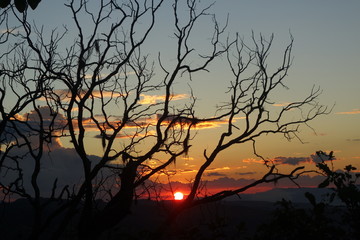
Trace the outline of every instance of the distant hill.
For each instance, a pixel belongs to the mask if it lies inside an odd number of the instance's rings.
[[[309,203],[305,196],[305,193],[308,192],[315,196],[317,202],[325,200],[328,194],[332,193],[333,190],[328,188],[275,188],[270,190],[263,192],[251,194],[244,194],[240,195],[242,200],[247,201],[260,201],[275,202],[279,201],[283,199],[288,200],[294,203]],[[338,205],[340,202],[335,200],[334,204]],[[227,200],[235,200],[235,198],[230,198]]]

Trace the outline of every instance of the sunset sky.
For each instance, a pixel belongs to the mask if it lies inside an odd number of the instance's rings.
[[[287,173],[297,166],[305,165],[308,169],[314,168],[315,151],[333,151],[336,158],[334,162],[335,169],[341,169],[350,163],[360,169],[360,29],[360,1],[356,0],[341,1],[335,0],[302,1],[288,0],[217,0],[211,11],[215,13],[220,23],[224,23],[229,13],[228,32],[233,33],[238,32],[245,42],[250,42],[252,30],[257,37],[261,32],[266,38],[274,32],[274,40],[268,64],[275,66],[281,62],[281,55],[290,41],[290,35],[294,37],[293,56],[293,63],[285,82],[289,89],[279,89],[272,97],[275,112],[284,104],[305,98],[314,86],[323,89],[318,102],[333,109],[328,115],[322,116],[310,123],[311,128],[303,126],[299,134],[303,143],[295,139],[290,142],[280,136],[265,136],[259,139],[257,149],[259,154],[280,164],[279,168]],[[217,188],[238,186],[260,177],[268,171],[262,161],[253,154],[251,144],[236,146],[220,155],[216,162],[206,171],[206,179],[211,181],[218,179],[214,184]],[[197,99],[197,114],[210,116],[216,112],[216,105],[227,99],[225,94],[230,78],[229,69],[219,61],[217,66],[211,66],[211,73],[196,74],[191,84]],[[198,132],[192,143],[193,147],[188,156],[185,156],[169,168],[177,173],[172,177],[172,181],[189,182],[202,162],[204,149],[211,149],[216,142],[212,141],[225,129],[221,121],[213,125],[198,126]],[[146,49],[155,60],[160,49],[163,53],[162,57],[170,62],[174,59],[171,32],[173,19],[166,3],[160,11],[154,31],[150,36]],[[63,5],[64,1],[52,0],[43,0],[35,11],[31,11],[30,15],[34,15],[37,24],[44,24],[45,32],[54,27],[60,28],[64,23],[71,30],[72,25],[70,13]],[[198,36],[193,41],[195,45],[201,46],[203,40],[211,37],[209,21],[199,21]],[[187,84],[178,84],[179,88],[174,90],[175,94],[174,99],[180,104],[190,96],[190,90]],[[90,154],[99,156],[102,150],[100,140],[93,136],[88,139]],[[70,145],[64,139],[53,148],[65,150],[59,153],[59,158],[65,159],[64,154],[71,154]],[[142,95],[142,104],[147,104],[162,100],[162,95]],[[65,169],[68,163],[64,162],[55,167],[59,175]],[[315,180],[305,176],[304,185],[319,184]],[[212,1],[200,1],[204,4]],[[65,161],[71,161],[68,156]],[[74,42],[69,38],[68,43]]]

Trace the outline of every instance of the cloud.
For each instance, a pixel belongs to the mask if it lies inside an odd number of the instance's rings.
[[[117,139],[124,139],[137,138],[142,137],[155,136],[156,132],[151,130],[144,133],[141,133],[133,131],[121,134],[119,133],[114,137]],[[102,135],[98,134],[93,137],[95,138],[102,139],[103,137]],[[97,127],[96,130],[98,130]],[[109,138],[109,135],[108,136]]]
[[[326,155],[325,151],[324,153],[320,153],[319,155],[317,154],[313,154],[310,156],[312,161],[315,163],[319,163],[323,161],[327,161],[336,160],[336,156],[335,158],[334,155],[332,159],[328,159],[330,158]],[[332,153],[331,154],[332,156]]]
[[[360,142],[360,139],[346,139],[346,141],[353,142]]]
[[[198,171],[194,169],[190,169],[190,168],[188,169],[166,169],[162,171],[164,172],[159,172],[160,175],[176,175],[174,174],[178,175],[192,173],[194,173]],[[156,164],[158,165],[157,162]]]
[[[194,119],[178,116],[168,116],[163,122],[164,126],[175,120],[174,127],[186,127],[193,123],[192,127],[197,130],[217,128],[228,124],[229,119],[221,119],[205,121],[194,118]],[[139,118],[134,121],[128,121],[124,127],[124,129],[130,129],[132,128],[138,130],[142,128],[147,128],[150,132],[140,134],[136,131],[120,135],[116,138],[132,138],[135,132],[138,137],[142,137],[146,134],[147,135],[155,133],[151,130],[151,126],[155,126],[162,115],[160,114],[156,114],[145,118]],[[113,126],[119,126],[122,121],[122,117],[113,115],[109,116],[106,120],[104,116],[98,114],[93,117],[99,122],[101,127],[106,127],[106,125],[102,124],[106,122]],[[92,118],[83,118],[82,123],[87,132],[99,132],[99,128]],[[17,120],[26,121],[32,120],[36,125],[39,119],[36,115],[36,111],[31,111],[33,112],[15,116]],[[40,108],[43,115],[44,120],[47,120],[50,124],[52,114],[50,108],[46,106]],[[59,113],[54,122],[60,126],[66,126],[66,118],[61,114]],[[62,98],[68,97],[69,90],[59,89],[54,91]],[[163,101],[164,96],[152,96],[142,95],[151,98],[145,101],[149,103],[162,99]],[[179,94],[172,97],[173,100],[179,100],[187,97],[187,94]],[[76,120],[72,121],[75,131],[77,131],[78,127]],[[111,92],[103,92],[104,96],[110,96]],[[233,121],[239,120],[244,118],[234,118]],[[146,104],[143,98],[141,103]],[[93,92],[97,94],[98,90]],[[73,110],[77,112],[77,109]],[[111,134],[111,130],[110,132],[107,134]]]
[[[247,163],[253,163],[264,164],[264,161],[260,159],[261,160],[252,158],[246,158],[248,159],[243,159],[242,162]]]
[[[193,169],[184,169],[179,171],[182,173],[193,173],[198,171],[194,169]]]
[[[276,164],[285,164],[295,166],[300,164],[317,163],[324,161],[330,161],[329,157],[327,156],[325,152],[324,153],[320,153],[320,155],[316,154],[312,154],[308,157],[284,157],[282,156],[276,157],[273,159],[270,160]],[[333,156],[332,160],[336,160],[335,156],[334,158]]]
[[[209,168],[205,171],[209,172],[222,171],[230,170],[230,167],[226,166],[225,167],[217,168]]]
[[[255,172],[238,172],[235,174],[242,176],[253,175],[257,173]]]
[[[353,109],[352,111],[344,112],[338,112],[334,114],[348,115],[359,114],[360,114],[360,109]]]
[[[317,155],[317,154],[313,154],[308,157],[291,157],[279,156],[272,159],[269,159],[269,161],[274,163],[275,164],[284,164],[294,166],[301,164],[318,163],[322,161],[329,161],[330,159],[324,154],[320,154],[320,156]],[[248,158],[247,159],[243,159],[242,162],[250,164],[256,163],[257,164],[264,164],[264,161],[260,159]],[[337,160],[334,156],[332,160]]]
[[[166,95],[151,95],[141,94],[140,96],[141,98],[138,103],[143,105],[156,104],[156,103],[164,101],[166,97]],[[120,92],[114,91],[109,91],[105,90],[101,91],[97,90],[93,90],[92,92],[92,96],[96,98],[109,98],[114,97],[114,98],[122,96]],[[53,91],[60,99],[61,100],[69,99],[71,96],[71,91],[68,89],[57,89]],[[169,98],[173,101],[174,101],[185,99],[190,97],[186,94],[174,94]],[[88,90],[82,90],[78,92],[78,96],[83,97],[87,91]],[[45,100],[45,97],[40,100]]]
[[[227,177],[223,177],[217,179],[206,182],[206,186],[208,190],[214,192],[213,190],[217,191],[229,189],[234,189],[243,187],[247,185],[251,184],[258,179],[248,179],[242,178],[236,179]],[[319,183],[320,183],[326,178],[320,175],[312,176],[306,175],[302,175],[294,181],[302,187],[317,187]],[[286,188],[291,187],[297,187],[293,182],[288,179],[284,178],[277,182],[276,187],[284,187]],[[275,187],[274,183],[264,184],[266,183],[259,185],[254,189],[267,186],[271,188]],[[246,193],[249,191],[245,192]]]
[[[127,122],[123,129],[116,137],[120,139],[131,138],[137,137],[136,138],[155,135],[156,133],[153,127],[156,125],[161,115],[158,114],[152,117],[140,118],[135,121],[131,121]],[[39,110],[44,123],[45,128],[50,128],[55,129],[55,134],[58,130],[60,135],[60,130],[67,130],[67,121],[64,115],[57,113],[52,109],[47,106],[41,106]],[[39,117],[36,111],[34,110],[28,113],[20,114],[15,115],[13,119],[16,127],[21,129],[25,132],[32,132],[31,128],[39,128]],[[95,115],[96,120],[99,122],[101,127],[107,127],[102,123],[106,122],[114,126],[119,126],[122,120],[121,116],[109,116],[106,120],[103,115]],[[97,133],[94,137],[97,138],[103,138],[99,134],[99,128],[92,118],[83,118],[82,124],[86,131]],[[218,127],[223,124],[227,124],[227,120],[213,120],[215,121],[199,122],[194,128],[198,130]],[[180,117],[179,123],[177,119],[174,126],[175,128],[178,124],[185,128],[188,120],[190,125],[191,119]],[[171,116],[163,121],[164,126],[177,117]],[[10,137],[15,131],[11,127],[10,123],[7,131]],[[78,131],[78,125],[75,119],[72,123],[75,131]],[[107,134],[110,135],[113,133],[112,129],[108,129]],[[4,142],[4,134],[1,141]],[[10,138],[10,140],[6,138],[8,142],[12,141]]]
[[[22,142],[25,140],[21,138],[16,130],[16,129],[22,134],[28,138],[34,146],[38,143],[39,131],[51,132],[52,138],[53,139],[61,135],[61,132],[66,125],[65,117],[61,114],[54,111],[50,108],[46,106],[38,107],[37,111],[33,110],[28,113],[22,114],[17,114],[13,116],[7,124],[5,130],[1,134],[1,142],[11,142],[16,140]],[[40,116],[42,121],[42,127],[40,124]],[[47,141],[51,140],[48,137],[46,140]],[[59,142],[58,138],[56,141]]]
[[[226,189],[233,188],[237,188],[250,184],[255,181],[252,179],[242,179],[244,178],[237,179],[226,177],[221,177],[223,178],[214,179],[216,180],[207,181],[206,186],[209,188],[213,188],[217,189],[221,188]]]
[[[311,162],[311,158],[309,157],[282,157],[280,156],[273,159],[272,160],[274,163],[279,164],[297,165],[301,164],[302,163],[309,163]]]
[[[174,121],[173,123],[175,128],[177,127],[181,128],[182,127],[186,128],[192,124],[192,128],[197,130],[210,129],[220,127],[228,124],[228,119],[218,120],[201,121],[201,119],[194,119],[178,116],[169,116],[162,121],[163,126],[167,126],[170,122]],[[154,126],[157,125],[158,121],[162,115],[157,113],[155,116],[146,118],[140,118],[135,121],[131,122],[131,121],[127,122],[124,128],[127,129],[132,129],[130,128],[136,129]],[[88,118],[89,119],[84,119],[84,126],[89,130],[98,131],[98,128],[92,119]],[[111,125],[116,126],[121,122],[121,116],[110,116],[107,120]],[[102,115],[95,116],[100,123],[105,122],[105,117]],[[121,136],[120,138],[127,137],[125,136]],[[147,135],[149,135],[148,131]],[[152,134],[156,132],[152,132]]]
[[[84,178],[82,161],[74,149],[66,148],[62,147],[58,141],[54,141],[53,143],[48,145],[48,147],[44,149],[43,155],[40,161],[41,166],[37,181],[42,197],[49,197],[51,193],[55,180],[57,180],[57,194],[59,194],[64,187],[68,185],[70,192],[73,186],[76,188],[79,184],[81,184]],[[31,178],[34,167],[34,160],[27,152],[27,148],[22,148],[18,149],[14,149],[14,153],[10,152],[9,155],[16,155],[21,157],[16,164],[22,169],[22,176],[24,187],[28,193],[32,193]],[[6,185],[14,181],[18,176],[17,171],[7,171],[6,175],[2,175],[2,183]],[[101,159],[94,155],[88,155],[88,159],[95,165]],[[9,166],[15,166],[15,163],[9,158],[3,163]]]
[[[202,129],[207,129],[221,127],[219,126],[228,124],[228,120],[227,119],[225,120],[219,120],[213,121],[201,122],[195,125],[195,128],[199,130]]]
[[[52,109],[47,106],[42,106],[38,108],[39,113],[35,110],[33,110],[28,113],[22,114],[24,115],[18,114],[15,115],[12,120],[16,120],[25,122],[32,128],[38,128],[40,123],[39,124],[40,120],[39,114],[40,115],[43,122],[43,126],[45,129],[50,127],[50,126],[56,129],[60,129],[65,123],[65,117],[60,113],[58,113]]]
[[[278,107],[282,107],[287,106],[291,103],[287,102],[284,102],[280,103],[274,103],[273,106]]]
[[[226,167],[214,168],[210,168],[205,170],[206,176],[215,177],[223,177],[227,175],[225,174],[220,172],[225,171],[227,171],[231,169],[232,168],[228,167],[224,166]],[[194,173],[198,172],[198,169],[194,168],[195,169],[190,168],[182,169],[176,168],[178,169],[169,169],[165,170],[165,172],[160,174],[162,175],[166,173],[171,175],[175,174],[179,175],[184,174]],[[196,167],[193,165],[191,166],[186,166],[189,167]]]
[[[166,95],[152,95],[140,94],[141,98],[139,102],[141,104],[147,105],[150,104],[155,104],[159,102],[164,101],[166,97]],[[185,99],[189,97],[187,94],[176,94],[171,96],[171,100],[173,100],[173,101]]]
[[[329,134],[325,133],[320,133],[314,132],[313,135],[316,136],[326,136]]]
[[[244,187],[255,182],[258,179],[249,179],[241,178],[237,179],[224,176],[216,179],[204,181],[203,184],[204,188],[202,190],[201,194],[206,195],[214,194],[226,190],[232,190]],[[260,184],[247,190],[242,193],[253,193],[265,191],[269,190],[275,187],[284,188],[297,188],[298,186],[288,179],[285,178],[280,180],[275,184],[273,183],[266,183]],[[187,194],[191,186],[191,183],[184,183],[176,181],[172,181],[169,183],[157,183],[157,186],[163,189],[163,194],[165,194],[171,190],[175,191],[180,189],[182,191]],[[294,181],[302,187],[317,187],[326,177],[319,175],[314,176],[302,175]],[[168,194],[171,199],[173,197]],[[251,174],[251,172],[248,173]],[[171,188],[168,187],[171,186]]]
[[[173,121],[181,126],[193,124],[193,128],[198,130],[221,127],[219,126],[223,125],[227,125],[229,121],[228,119],[220,119],[204,121],[200,119],[194,118],[188,118],[175,115],[171,115],[164,119],[164,123],[169,123]],[[161,114],[157,114],[157,119],[159,119],[163,116]]]
[[[74,149],[60,147],[56,149],[53,149],[49,152],[46,153],[42,162],[42,166],[41,177],[45,183],[51,181],[58,177],[59,184],[64,185],[66,184],[71,185],[78,184],[83,178],[83,170],[82,162],[80,158]],[[89,155],[88,157],[94,165],[100,158],[94,155]]]
[[[218,172],[210,172],[206,174],[206,176],[213,177],[224,177],[228,175]]]

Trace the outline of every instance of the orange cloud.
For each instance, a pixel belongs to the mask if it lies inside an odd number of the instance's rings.
[[[27,119],[28,114],[20,115],[22,114],[15,114],[12,118],[11,116],[11,120],[13,120],[26,121]]]
[[[141,94],[141,98],[142,98],[139,103],[142,104],[146,105],[147,104],[155,104],[159,101],[164,101],[166,96],[164,95],[149,95]],[[176,94],[171,96],[171,100],[177,101],[175,100],[180,100],[188,98],[188,95],[186,94]]]
[[[183,174],[185,174],[194,173],[198,171],[194,169],[168,169],[166,170],[165,170],[161,172],[159,172],[159,175],[174,175],[176,174],[177,176]]]
[[[257,163],[264,164],[264,161],[263,160],[259,160],[252,158],[246,158],[248,159],[243,159],[242,162],[247,163]]]
[[[156,135],[153,128],[157,123],[161,115],[158,114],[151,117],[144,118],[140,118],[135,121],[130,121],[125,124],[124,130],[129,129],[116,137],[119,138],[125,138],[142,137],[152,135]],[[108,123],[109,124],[115,127],[122,123],[122,116],[109,116],[106,120],[104,115],[98,114],[94,116],[94,117],[99,124],[101,128],[105,128],[105,131],[108,127]],[[208,129],[220,127],[223,125],[227,125],[229,120],[228,119],[218,120],[201,121],[200,118],[199,122],[192,126],[196,130]],[[191,118],[182,117],[174,116],[170,116],[164,120],[162,124],[163,126],[167,126],[173,120],[173,127],[185,128],[189,127],[192,120]],[[93,118],[88,117],[82,119],[82,124],[86,131],[91,132],[99,132],[99,128]],[[21,115],[19,114],[13,117],[19,120],[25,121],[29,118],[30,120],[37,121],[37,119],[32,119],[34,114],[30,113],[26,113]],[[62,126],[66,126],[66,120],[64,116],[60,112],[55,120],[57,125]],[[47,107],[41,108],[43,114],[43,118],[46,116],[51,116],[50,111]],[[79,130],[78,129],[78,124],[76,119],[71,120],[75,131]],[[175,99],[180,99],[186,95],[176,96]],[[143,129],[147,128],[147,130],[140,133],[140,130],[145,130]],[[48,118],[44,119],[51,121],[51,118],[47,119]],[[107,129],[110,130],[109,134],[111,134],[111,129]],[[46,109],[46,113],[44,112]]]
[[[141,94],[141,98],[139,102],[139,104],[145,104],[143,105],[151,104],[155,104],[159,102],[164,101],[166,96],[164,95],[151,95]],[[98,98],[103,97],[107,98],[114,97],[118,97],[122,95],[118,92],[93,90],[92,92],[92,96]],[[55,95],[56,93],[60,98],[62,100],[63,100],[71,97],[71,93],[69,89],[58,89],[54,90]],[[176,94],[171,96],[171,100],[175,101],[184,99],[188,98],[188,94]],[[80,97],[82,97],[86,92],[86,90],[81,90],[83,91],[79,92]],[[41,99],[44,100],[46,99]]]
[[[284,103],[276,103],[272,105],[276,107],[282,107],[287,106],[291,103],[287,102],[282,102]]]
[[[204,171],[210,172],[219,171],[230,170],[230,167],[224,166],[226,167],[218,168],[211,168]]]
[[[202,122],[197,124],[196,123],[195,129],[199,129],[197,130],[203,129],[216,128],[222,126],[220,125],[228,124],[228,120],[217,120],[215,121]]]
[[[225,125],[228,124],[229,119],[225,119],[221,120],[222,119],[217,120],[201,121],[201,119],[182,118],[183,117],[175,116],[168,116],[164,121],[164,122],[169,123],[174,120],[176,120],[176,124],[178,124],[180,128],[181,127],[187,126],[194,122],[198,120],[198,122],[193,125],[193,128],[197,129],[197,130],[213,128],[220,127],[221,125]],[[159,113],[157,116],[158,120],[161,116]]]
[[[360,114],[360,109],[353,109],[352,111],[344,112],[338,112],[334,114],[350,115],[356,114]]]

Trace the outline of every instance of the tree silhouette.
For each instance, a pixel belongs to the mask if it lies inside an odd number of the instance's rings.
[[[351,165],[347,165],[342,171],[338,170],[334,170],[332,164],[329,166],[326,161],[330,161],[330,164],[335,158],[333,152],[327,153],[322,151],[318,151],[317,154],[321,159],[317,166],[321,174],[327,178],[323,182],[319,184],[319,188],[332,187],[333,192],[329,197],[329,202],[333,202],[336,196],[345,205],[347,210],[344,215],[344,220],[349,228],[345,229],[348,238],[357,239],[360,233],[358,227],[360,223],[360,189],[357,180],[359,179],[360,175],[359,173],[352,173],[357,169]]]
[[[169,7],[164,1],[99,1],[95,2],[70,0],[66,5],[74,22],[74,29],[56,29],[48,33],[31,23],[26,13],[27,9],[19,9],[20,13],[13,12],[22,31],[6,31],[2,43],[8,50],[2,54],[0,74],[2,79],[0,94],[2,120],[1,125],[1,187],[5,197],[18,196],[27,198],[33,207],[35,214],[31,238],[39,238],[56,221],[57,229],[50,234],[52,239],[58,239],[73,221],[77,222],[79,239],[95,239],[107,230],[112,228],[127,216],[134,200],[142,190],[148,191],[148,180],[164,171],[180,157],[189,154],[198,127],[220,121],[226,126],[224,131],[216,137],[214,147],[203,151],[203,163],[198,169],[189,195],[170,216],[170,221],[186,209],[237,194],[264,182],[275,182],[283,178],[296,179],[302,171],[302,166],[288,173],[279,173],[272,163],[264,159],[264,163],[270,170],[260,179],[249,185],[235,190],[219,192],[200,199],[197,197],[205,170],[215,161],[222,152],[243,143],[251,142],[256,156],[256,139],[269,134],[281,134],[288,139],[298,138],[297,132],[300,126],[327,112],[327,108],[317,103],[317,98],[321,91],[314,87],[304,99],[287,104],[279,111],[272,111],[272,94],[279,89],[286,88],[284,80],[291,66],[293,41],[292,36],[275,70],[269,70],[267,63],[273,41],[273,34],[268,38],[253,33],[248,44],[237,34],[232,37],[226,33],[227,23],[223,27],[210,12],[211,5],[201,9],[197,0],[191,0],[186,2],[175,0],[171,6],[174,32],[171,40],[174,44],[172,61],[168,61],[167,54],[160,47],[156,58],[146,52],[146,47],[156,24],[159,9]],[[192,84],[192,80],[211,71],[222,60],[226,62],[232,76],[225,99],[216,109],[215,113],[208,116],[197,114],[197,99],[193,90],[186,98],[174,91],[179,83]],[[55,176],[46,182],[48,190],[44,191],[42,177],[46,172],[45,165],[49,162],[59,139],[68,140],[77,159],[64,171],[76,171],[79,177],[76,182],[61,185],[61,176]],[[204,43],[204,48],[193,47],[192,37],[196,35],[196,27],[199,20],[209,18],[213,26],[209,41]],[[91,155],[90,139],[100,139],[103,151],[97,156]],[[56,204],[56,208],[45,216],[45,209]],[[104,206],[97,205],[97,199],[105,199]],[[1,26],[7,26],[8,22],[5,16]],[[68,38],[73,38],[73,44],[66,45]],[[40,2],[28,1],[31,7]],[[186,103],[178,104],[180,98]]]
[[[324,181],[319,184],[318,188],[324,188],[329,187],[333,190],[332,193],[324,195],[322,201],[318,202],[313,194],[308,192],[304,193],[310,204],[310,207],[304,208],[297,207],[290,201],[283,199],[277,203],[278,207],[274,212],[271,220],[267,223],[260,226],[253,239],[349,239],[359,239],[359,233],[358,227],[360,222],[359,219],[360,214],[359,210],[360,196],[360,192],[359,187],[356,182],[360,175],[352,172],[357,169],[350,165],[346,166],[343,171],[333,169],[332,162],[335,158],[332,152],[328,153],[321,151],[317,151],[320,162],[316,164],[320,174],[326,177]],[[340,207],[338,203],[333,204],[335,199],[338,199],[344,205]]]

